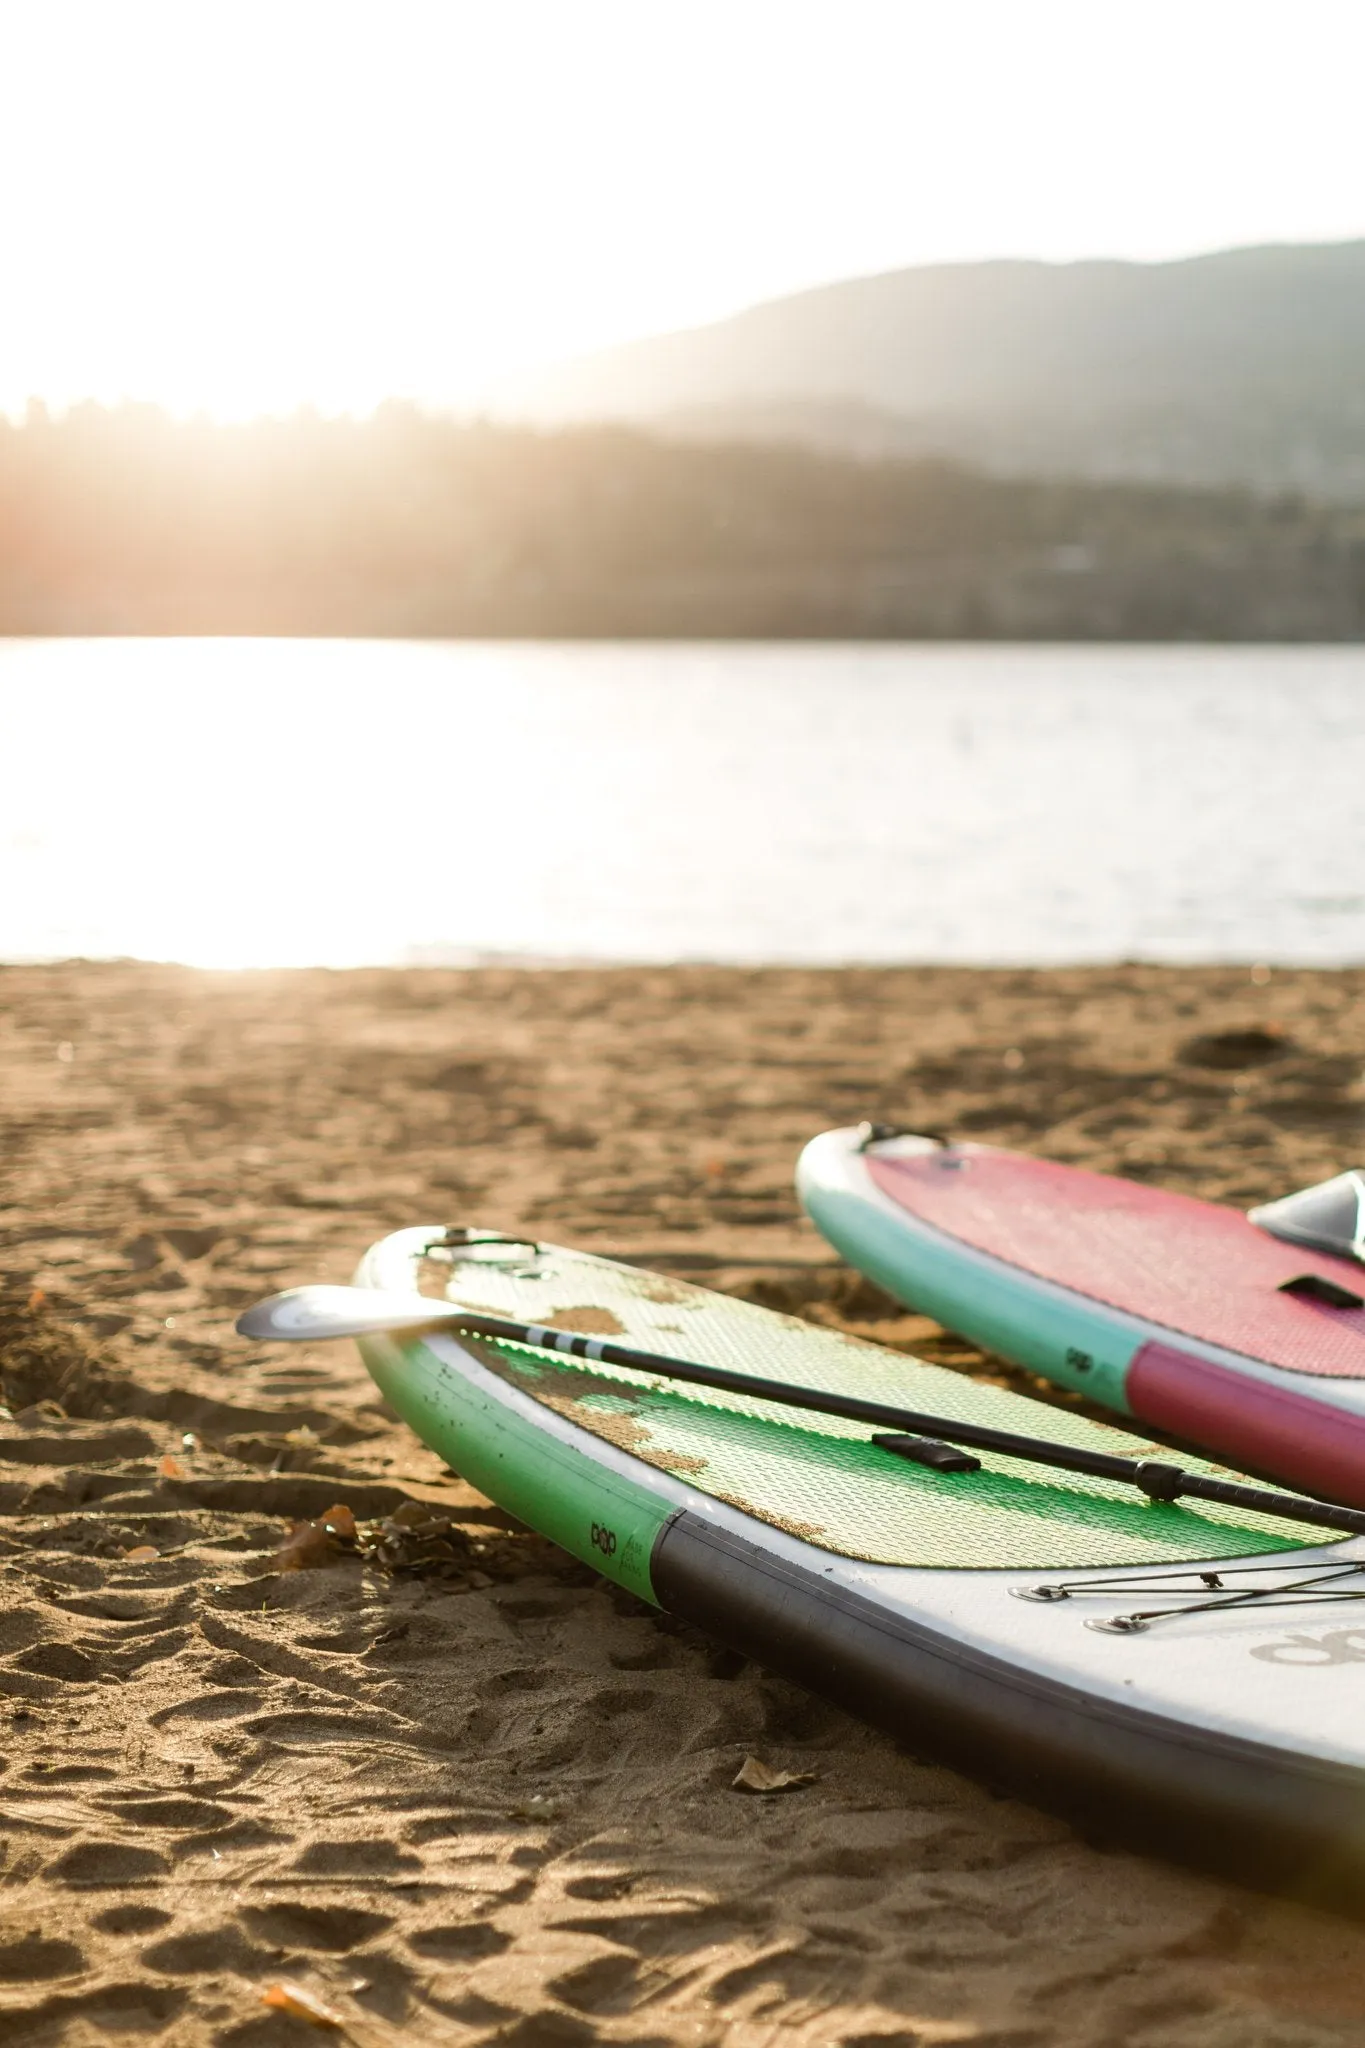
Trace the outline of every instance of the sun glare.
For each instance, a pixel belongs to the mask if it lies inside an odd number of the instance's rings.
[[[0,4],[0,192],[4,192],[5,339],[0,404],[130,396],[232,416],[291,407],[364,408],[389,395],[475,407],[515,369],[635,335],[713,318],[753,300],[858,271],[994,255],[1172,255],[1239,240],[1328,238],[1360,233],[1354,92],[1363,31],[1351,0],[1302,0],[1289,50],[1273,10],[1230,0],[1014,4],[1014,0],[845,0],[847,4],[639,0],[393,0],[391,5],[186,6],[159,0],[48,0],[40,7]]]

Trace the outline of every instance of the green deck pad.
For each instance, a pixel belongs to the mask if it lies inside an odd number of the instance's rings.
[[[1136,1566],[1271,1552],[1324,1541],[1317,1530],[1208,1503],[1154,1504],[1121,1483],[1063,1473],[989,1453],[977,1474],[944,1474],[911,1465],[872,1445],[868,1426],[708,1389],[675,1387],[639,1374],[515,1345],[462,1339],[490,1368],[581,1427],[703,1492],[837,1555],[900,1566],[991,1569]],[[577,1254],[549,1250],[522,1269],[460,1262],[448,1286],[451,1298],[498,1313],[580,1329],[677,1356],[1115,1453],[1170,1457],[1169,1451],[1068,1411],[1026,1400],[1008,1391],[697,1287]],[[1202,1460],[1184,1458],[1189,1469],[1219,1470]]]

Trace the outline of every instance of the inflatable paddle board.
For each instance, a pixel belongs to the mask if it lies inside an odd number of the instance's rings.
[[[1246,1215],[1221,1205],[997,1148],[900,1134],[869,1125],[822,1134],[806,1147],[796,1168],[799,1197],[818,1229],[847,1260],[894,1295],[989,1349],[1148,1426],[1169,1432],[1235,1464],[1329,1499],[1365,1506],[1365,1270],[1348,1249],[1359,1238],[1363,1186],[1354,1173]]]
[[[989,1453],[948,1470],[908,1461],[874,1442],[865,1423],[616,1367],[599,1356],[612,1340],[711,1368],[933,1411],[935,1415],[1148,1458],[1155,1449],[1098,1422],[671,1278],[553,1246],[485,1241],[432,1225],[399,1231],[366,1253],[356,1285],[447,1298],[471,1310],[537,1325],[535,1344],[478,1338],[456,1325],[362,1336],[361,1355],[385,1397],[426,1443],[495,1502],[625,1589],[998,1786],[1080,1816],[1094,1828],[1303,1890],[1365,1890],[1365,1719],[1359,1711],[1365,1631],[1340,1604],[1365,1595],[1365,1534],[1324,1542],[1322,1529],[1222,1504],[1150,1501],[1130,1487]],[[562,1354],[572,1330],[592,1338],[587,1359]]]

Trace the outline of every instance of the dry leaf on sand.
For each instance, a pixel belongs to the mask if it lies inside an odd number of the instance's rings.
[[[784,1770],[776,1770],[751,1754],[746,1756],[738,1772],[732,1781],[732,1788],[760,1794],[769,1794],[797,1788],[815,1782],[817,1774],[813,1772],[791,1772]]]
[[[260,1995],[262,2004],[305,2019],[317,2026],[330,2029],[342,2029],[346,2023],[343,2015],[306,1987],[293,1980],[284,1979],[272,1984]]]
[[[292,1524],[283,1544],[274,1555],[275,1567],[282,1572],[324,1568],[336,1562],[341,1553],[325,1526],[319,1522],[306,1521]]]
[[[468,1562],[468,1541],[446,1516],[419,1502],[406,1501],[383,1520],[364,1524],[358,1532],[360,1552],[368,1564],[388,1573],[434,1571],[454,1575],[464,1572]]]

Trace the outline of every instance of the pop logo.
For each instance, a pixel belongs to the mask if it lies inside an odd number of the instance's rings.
[[[1315,1636],[1305,1633],[1290,1635],[1273,1642],[1252,1647],[1250,1655],[1263,1661],[1306,1669],[1365,1662],[1365,1631],[1357,1628],[1338,1630]]]
[[[591,1543],[607,1557],[613,1556],[617,1548],[617,1537],[615,1532],[597,1523],[592,1524]]]

